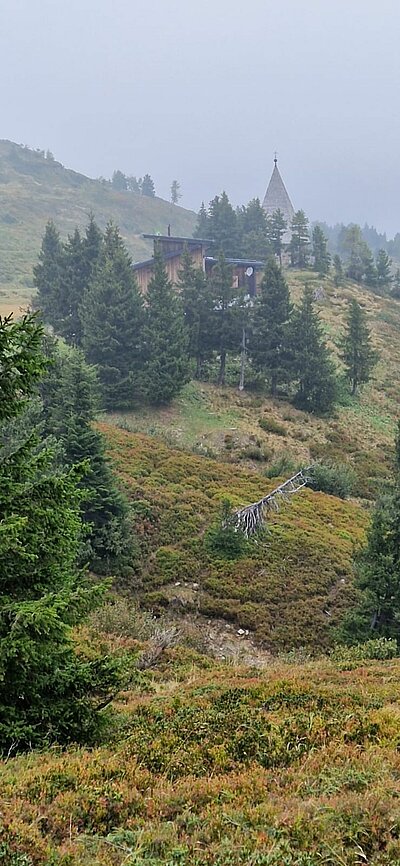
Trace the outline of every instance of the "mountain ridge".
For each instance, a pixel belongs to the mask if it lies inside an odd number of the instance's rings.
[[[130,192],[116,192],[109,183],[89,177],[64,166],[52,157],[46,157],[43,151],[36,151],[3,138],[0,142],[0,315],[15,312],[29,303],[33,287],[32,276],[46,222],[53,219],[64,238],[77,227],[83,228],[87,222],[89,213],[93,212],[101,228],[111,219],[118,224],[132,258],[138,260],[149,257],[151,245],[142,238],[142,233],[165,232],[170,224],[174,234],[191,236],[196,222],[196,214],[157,197],[153,198]]]

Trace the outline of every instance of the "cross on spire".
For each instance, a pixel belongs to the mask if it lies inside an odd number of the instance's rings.
[[[275,149],[274,156],[274,161],[276,167],[277,164],[277,155],[278,155],[276,150]]]

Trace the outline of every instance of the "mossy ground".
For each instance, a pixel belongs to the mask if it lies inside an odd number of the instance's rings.
[[[109,743],[94,749],[51,750],[10,759],[0,766],[1,808],[1,858],[5,866],[179,866],[318,866],[322,863],[340,866],[397,866],[400,862],[399,741],[400,661],[372,662],[347,670],[326,659],[296,666],[277,661],[263,672],[214,663],[186,649],[170,650],[158,670],[144,674],[134,690],[124,692],[114,710],[114,727]]]

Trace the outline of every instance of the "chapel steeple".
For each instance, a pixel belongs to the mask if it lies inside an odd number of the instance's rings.
[[[269,217],[279,209],[283,214],[288,225],[288,229],[283,238],[284,243],[290,242],[291,236],[290,227],[295,211],[292,203],[278,168],[277,161],[277,154],[275,151],[274,162],[274,168],[271,177],[263,202],[263,207]]]

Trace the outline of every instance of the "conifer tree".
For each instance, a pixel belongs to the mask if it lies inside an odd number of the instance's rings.
[[[93,426],[98,404],[99,388],[95,369],[86,364],[82,352],[76,349],[50,344],[48,356],[51,360],[50,369],[41,386],[45,423],[44,428],[47,435],[55,436],[61,447],[60,459],[69,467],[85,462],[80,484],[83,491],[80,505],[82,518],[87,528],[84,549],[80,559],[89,563],[92,570],[99,574],[127,574],[132,565],[133,552],[132,531],[129,521],[129,505],[118,488],[109,464],[106,458],[103,437]]]
[[[386,251],[384,249],[380,249],[376,257],[376,283],[378,288],[382,290],[388,289],[393,280],[391,272],[392,262]]]
[[[290,244],[291,262],[292,266],[302,269],[306,268],[309,258],[309,248],[310,244],[308,220],[303,210],[299,210],[294,215],[292,220],[291,229],[292,235]]]
[[[183,197],[180,191],[180,184],[177,180],[173,180],[172,184],[171,185],[171,202],[174,204],[178,204],[179,199]]]
[[[216,242],[218,249],[223,250],[225,256],[233,256],[237,253],[238,237],[238,232],[237,215],[231,204],[225,191],[210,202],[208,214],[208,227],[209,237]]]
[[[155,197],[155,187],[154,182],[149,174],[145,174],[142,180],[141,187],[141,194],[144,196]]]
[[[118,169],[113,172],[112,180],[111,182],[114,189],[118,191],[127,191],[127,179],[124,173]]]
[[[189,251],[185,250],[182,257],[182,267],[179,273],[179,283],[188,338],[188,353],[190,357],[195,359],[196,365],[195,378],[200,379],[205,361],[211,357],[212,350],[213,300],[209,281],[202,269],[194,267]]]
[[[274,254],[279,258],[280,266],[282,266],[283,238],[287,228],[287,224],[283,212],[278,208],[272,215],[269,221],[269,235]]]
[[[165,404],[178,394],[189,378],[188,339],[181,301],[167,276],[161,252],[155,249],[153,275],[147,290],[145,316],[143,334],[145,364],[143,373],[145,393],[150,403],[157,404]]]
[[[63,250],[58,231],[53,222],[49,221],[46,226],[38,261],[34,269],[34,283],[37,293],[34,302],[35,309],[40,310],[41,318],[58,332],[62,316],[60,303],[63,262]]]
[[[85,284],[85,277],[86,273],[83,243],[79,230],[76,228],[73,235],[69,237],[67,241],[63,246],[64,251],[63,266],[60,281],[60,321],[58,332],[69,344],[80,345],[82,337],[82,330],[79,312],[79,306],[82,301]]]
[[[271,394],[276,395],[278,385],[290,381],[290,346],[289,323],[292,310],[290,299],[289,289],[281,270],[272,258],[267,263],[261,286],[261,292],[257,298],[253,309],[252,332],[249,349],[249,354],[256,369],[264,372],[269,381]]]
[[[397,299],[399,299],[400,297],[400,268],[397,268],[393,279],[392,296]]]
[[[312,252],[314,259],[314,270],[318,272],[321,276],[326,276],[329,272],[331,261],[331,257],[328,251],[327,239],[322,229],[319,225],[315,225],[312,234]]]
[[[363,271],[362,279],[364,283],[371,288],[376,288],[378,279],[377,271],[373,256],[371,250],[368,248],[366,248],[363,256],[362,263],[360,267],[360,273],[362,269]]]
[[[344,275],[342,262],[340,257],[337,253],[333,258],[334,274],[334,284],[336,288],[338,288],[343,285]]]
[[[249,202],[246,207],[238,208],[236,213],[237,217],[237,245],[236,255],[240,255],[247,258],[264,260],[270,251],[271,246],[268,234],[268,225],[266,213],[262,207],[259,199],[255,198]]]
[[[209,219],[207,210],[203,201],[198,215],[198,219],[193,235],[195,238],[206,239],[209,237]]]
[[[1,646],[0,667],[1,692],[0,713],[0,748],[6,751],[36,747],[52,741],[92,741],[99,729],[98,709],[116,687],[117,673],[114,663],[101,658],[88,660],[75,654],[70,635],[71,627],[99,602],[103,588],[88,581],[86,575],[76,569],[76,559],[80,542],[79,496],[75,470],[63,472],[53,470],[53,454],[46,444],[41,446],[37,430],[31,428],[27,434],[23,416],[26,405],[21,397],[29,398],[43,370],[44,359],[40,351],[42,332],[33,317],[26,317],[19,323],[0,319],[0,365],[2,369],[0,411],[0,642]]]
[[[367,532],[367,543],[355,559],[357,599],[355,605],[347,614],[340,631],[348,644],[367,640],[378,636],[397,640],[400,647],[400,425],[398,425],[395,452],[395,465],[394,482],[391,489],[382,496],[375,505],[370,526]]]
[[[108,409],[128,409],[137,405],[141,390],[140,374],[143,364],[141,340],[141,333],[143,321],[143,303],[132,268],[131,261],[117,227],[109,224],[106,229],[101,257],[95,269],[80,307],[80,313],[83,329],[83,347],[87,361],[97,367],[104,407]]]
[[[346,331],[342,343],[342,358],[345,364],[346,376],[350,381],[353,395],[355,394],[359,385],[368,382],[373,368],[377,361],[378,357],[371,344],[371,334],[367,324],[367,317],[365,312],[356,300],[351,299],[346,322]]]
[[[324,339],[322,327],[317,313],[314,308],[313,292],[311,287],[306,284],[300,305],[295,311],[292,319],[291,340],[294,361],[293,366],[294,377],[298,380],[299,384],[295,400],[296,404],[307,411],[325,413],[331,410],[335,401],[337,388],[336,384],[335,369]]]
[[[232,269],[221,250],[218,260],[211,273],[210,282],[213,299],[214,323],[212,330],[214,349],[219,356],[220,362],[218,377],[218,385],[225,385],[226,358],[229,351],[239,350],[242,333],[240,307],[240,292],[232,286]]]

